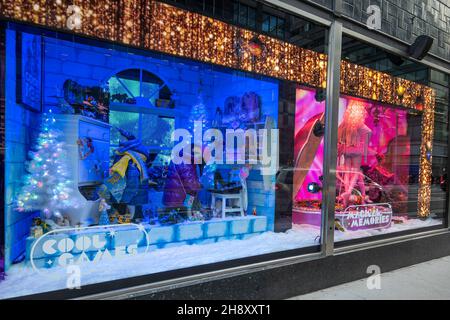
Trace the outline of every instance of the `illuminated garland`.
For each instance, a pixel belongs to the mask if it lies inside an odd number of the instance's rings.
[[[72,30],[77,33],[196,60],[305,84],[310,86],[325,88],[326,84],[327,55],[302,48],[289,43],[228,24],[218,20],[171,6],[157,1],[144,0],[0,0],[0,17],[38,24],[57,29],[67,30],[67,6],[72,5],[80,6],[82,14],[81,28]],[[341,93],[423,111],[422,134],[419,186],[419,216],[429,215],[431,168],[431,149],[433,136],[435,95],[434,90],[426,86],[348,62],[341,61]]]
[[[73,0],[18,0],[14,1],[0,0],[0,11],[2,17],[21,21],[30,22],[54,28],[67,30],[67,7],[72,4],[79,6],[83,15],[81,29],[73,31],[81,34],[114,41],[215,64],[297,82],[311,86],[324,88],[326,84],[327,55],[308,50],[286,42],[231,25],[215,19],[181,9],[156,1],[132,0]],[[343,62],[341,66],[341,93],[358,96],[389,104],[399,105],[409,108],[416,108],[416,99],[432,94],[432,90],[425,86],[351,63]],[[405,91],[402,96],[395,93]]]

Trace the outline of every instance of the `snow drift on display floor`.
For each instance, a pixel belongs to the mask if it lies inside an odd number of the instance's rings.
[[[103,261],[97,264],[91,264],[81,265],[81,285],[93,284],[102,282],[183,268],[275,252],[310,246],[318,244],[319,227],[307,225],[294,225],[292,229],[284,233],[267,232],[245,240],[225,240],[217,243],[198,245],[186,245],[155,250],[144,254]],[[0,283],[0,298],[15,297],[63,289],[66,288],[67,270],[61,267],[44,270],[39,275],[30,267],[24,264],[14,265],[9,269],[5,280]],[[432,219],[424,220],[412,219],[401,224],[393,224],[389,229],[346,232],[336,231],[335,236],[336,241],[366,237],[431,226],[443,224],[441,220]]]

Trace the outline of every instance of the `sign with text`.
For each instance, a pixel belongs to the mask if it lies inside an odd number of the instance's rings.
[[[370,204],[350,206],[346,208],[344,212],[341,217],[341,221],[345,229],[351,231],[363,230],[376,229],[386,228],[390,226],[392,218],[392,209],[391,205],[387,203],[381,204]]]
[[[49,232],[34,241],[30,251],[30,262],[33,268],[37,271],[54,267],[67,267],[71,265],[94,264],[109,259],[116,259],[124,257],[131,256],[147,252],[149,248],[149,236],[143,225],[131,224],[124,224],[101,226],[56,229]]]

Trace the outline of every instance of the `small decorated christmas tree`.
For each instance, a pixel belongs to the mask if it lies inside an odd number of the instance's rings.
[[[28,174],[24,177],[23,185],[17,197],[17,211],[22,212],[40,210],[42,215],[47,219],[56,216],[61,216],[60,210],[78,207],[78,203],[71,198],[73,190],[67,163],[67,154],[64,143],[61,139],[63,133],[55,128],[55,119],[51,113],[43,114],[43,118],[40,132],[35,149],[29,153],[31,160],[27,166]]]
[[[208,127],[208,113],[207,108],[204,103],[203,100],[203,96],[200,92],[197,98],[197,103],[191,108],[189,116],[189,129],[192,130],[194,129],[194,122],[198,121],[202,123],[202,127],[204,128]]]

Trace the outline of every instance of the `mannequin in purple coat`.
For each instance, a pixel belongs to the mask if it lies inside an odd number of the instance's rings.
[[[163,201],[164,206],[171,208],[180,208],[185,206],[184,202],[187,196],[187,195],[196,196],[201,187],[197,173],[195,164],[181,164],[177,165],[171,162],[168,169],[167,178],[164,188]]]

